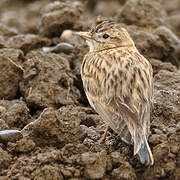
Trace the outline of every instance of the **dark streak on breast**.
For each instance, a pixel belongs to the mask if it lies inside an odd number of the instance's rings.
[[[123,71],[119,69],[118,70],[119,76],[121,77],[123,73]]]
[[[98,67],[98,59],[95,59],[93,63],[94,69],[95,67],[97,71],[100,72],[101,72],[101,69],[99,65]]]
[[[143,71],[147,79],[149,79],[146,71],[143,69]]]
[[[136,81],[136,75],[137,74],[133,73],[133,80]]]
[[[134,73],[135,71],[137,74],[138,70],[138,69],[135,65],[134,69]]]
[[[110,84],[107,84],[107,92],[109,93],[110,88]]]
[[[130,82],[131,86],[133,86],[134,82],[134,81],[133,77]]]
[[[138,70],[139,76],[143,84],[144,88],[146,88],[146,84],[141,72],[141,71],[138,67]]]
[[[124,52],[119,56],[122,57],[126,57],[128,55],[126,54],[128,53]]]
[[[85,61],[86,60],[84,60],[81,66],[81,69],[83,75],[84,73]]]
[[[140,96],[141,94],[141,90],[139,86],[139,84],[137,87],[137,91]]]
[[[142,58],[140,57],[139,53],[135,52],[134,55],[136,56],[136,60],[141,61]]]
[[[124,79],[126,82],[127,78],[127,74],[128,73],[124,72]]]
[[[132,93],[132,88],[129,88],[129,89],[131,96],[133,92]]]
[[[113,89],[114,83],[113,79],[112,78],[110,81],[110,85]]]
[[[114,86],[115,95],[116,97],[117,88],[118,84],[116,82]]]
[[[123,83],[121,79],[120,84],[121,87]]]
[[[107,79],[111,78],[110,77],[110,73],[107,74]]]
[[[115,83],[117,83],[118,77],[115,73],[114,76]]]
[[[113,54],[112,53],[111,58],[112,60],[116,61],[117,59],[115,55]]]
[[[101,69],[104,75],[108,74],[107,73],[106,68],[104,67]]]
[[[129,57],[130,60],[132,65],[134,64],[134,61],[132,57]]]
[[[140,77],[143,84],[144,88],[147,88],[145,81],[143,77]]]
[[[106,60],[105,62],[108,67],[110,68],[111,67],[111,63],[110,63]]]
[[[128,70],[130,66],[130,62],[128,62],[125,66],[126,69]]]

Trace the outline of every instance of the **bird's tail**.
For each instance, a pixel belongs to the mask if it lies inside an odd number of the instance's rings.
[[[139,157],[142,164],[148,165],[152,165],[154,164],[154,160],[151,150],[147,141],[147,140],[146,136],[141,137],[139,136],[135,136],[134,141],[134,155],[137,154],[138,154]]]

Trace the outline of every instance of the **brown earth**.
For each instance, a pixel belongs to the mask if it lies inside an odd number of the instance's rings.
[[[0,130],[15,129],[21,131],[23,138],[14,134],[14,138],[3,141],[0,133],[0,180],[18,179],[23,180],[35,179],[40,180],[60,180],[82,180],[91,179],[114,180],[157,180],[180,180],[180,50],[180,1],[176,0],[135,0],[111,1],[105,0],[73,1],[31,0],[27,1],[19,0],[1,0],[0,5],[0,111]],[[105,129],[105,125],[101,119],[89,105],[84,93],[80,76],[80,68],[83,57],[88,50],[87,44],[72,33],[61,35],[64,30],[81,31],[89,29],[99,13],[105,18],[110,18],[127,28],[140,52],[151,61],[154,72],[154,104],[151,115],[151,134],[149,138],[149,142],[154,155],[155,163],[152,167],[146,167],[140,163],[137,157],[133,155],[133,149],[119,140],[113,131],[109,130],[106,142],[100,145],[99,141]],[[54,51],[44,51],[43,47],[51,47],[63,42],[73,45],[73,50],[69,44],[60,46]]]

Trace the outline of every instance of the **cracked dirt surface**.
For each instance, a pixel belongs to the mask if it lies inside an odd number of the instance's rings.
[[[172,0],[170,5],[168,0],[163,1],[159,0],[127,0],[111,2],[107,0],[91,1],[57,1],[44,0],[18,1],[3,0],[0,4],[0,109],[0,131],[10,129],[22,131],[23,137],[18,137],[15,141],[2,141],[0,136],[0,180],[18,179],[23,180],[35,179],[40,180],[60,180],[84,180],[88,179],[117,180],[159,180],[180,180],[180,51],[180,5],[180,1]],[[83,57],[88,50],[87,44],[72,33],[62,37],[62,32],[67,29],[74,31],[88,30],[98,14],[113,19],[118,23],[127,28],[140,52],[151,62],[154,72],[154,104],[151,115],[151,133],[149,141],[154,157],[155,163],[152,167],[146,167],[141,164],[136,156],[133,156],[133,149],[119,140],[113,131],[109,130],[106,142],[100,145],[99,141],[104,131],[105,126],[100,117],[89,105],[83,90],[80,74],[80,68]],[[70,43],[73,47],[73,51],[46,52],[41,47],[54,46],[62,42]]]

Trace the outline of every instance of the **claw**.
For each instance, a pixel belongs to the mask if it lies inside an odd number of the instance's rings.
[[[107,125],[103,135],[101,139],[100,138],[100,143],[104,143],[105,139],[106,139],[109,128],[109,125]]]

